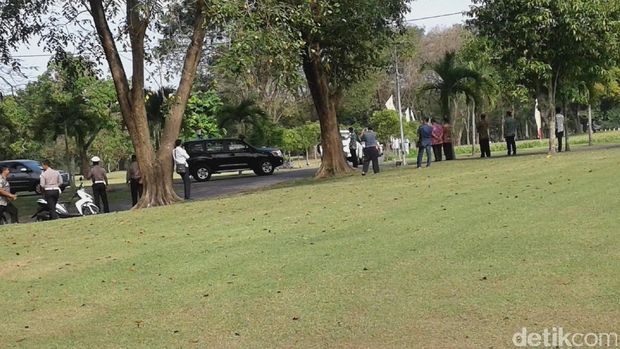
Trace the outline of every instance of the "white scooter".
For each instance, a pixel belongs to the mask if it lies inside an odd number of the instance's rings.
[[[70,213],[66,205],[71,202],[60,203],[59,201],[56,205],[56,212],[61,219],[68,218],[72,218],[99,214],[99,208],[94,203],[93,197],[85,191],[82,180],[84,179],[80,177],[80,185],[72,197],[71,200],[77,197],[80,199],[75,202],[75,207],[78,213],[74,214]],[[37,219],[37,221],[50,220],[50,214],[48,204],[45,199],[42,198],[37,200],[38,210],[32,217]]]

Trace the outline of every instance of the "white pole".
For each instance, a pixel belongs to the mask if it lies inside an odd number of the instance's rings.
[[[404,147],[405,139],[404,135],[403,116],[401,102],[401,93],[400,76],[398,62],[398,55],[396,52],[395,59],[396,80],[397,96],[397,100],[399,116],[400,124],[400,131],[401,135],[400,150],[402,165],[405,166],[407,165],[407,161]]]

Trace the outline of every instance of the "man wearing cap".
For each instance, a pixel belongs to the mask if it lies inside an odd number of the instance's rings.
[[[92,185],[94,200],[97,207],[99,207],[100,213],[102,209],[100,202],[103,201],[103,213],[110,213],[109,208],[107,194],[106,189],[108,184],[108,180],[106,170],[100,165],[101,159],[96,156],[91,159],[93,165],[89,172],[86,176],[86,179],[92,180],[93,185]]]
[[[44,198],[48,204],[48,206],[50,213],[50,219],[53,220],[58,219],[58,214],[56,211],[56,205],[59,199],[61,191],[60,187],[63,182],[63,180],[59,172],[51,168],[51,162],[48,160],[44,160],[42,163],[43,170],[44,170],[40,177],[40,185],[42,190],[44,194]]]

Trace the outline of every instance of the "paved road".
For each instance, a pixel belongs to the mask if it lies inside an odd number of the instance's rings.
[[[264,188],[279,184],[313,177],[317,170],[316,168],[311,168],[307,169],[285,170],[276,171],[272,176],[255,176],[252,171],[246,171],[241,175],[227,174],[229,175],[215,175],[210,181],[199,183],[201,182],[192,181],[191,195],[193,199],[203,199],[246,192]],[[181,181],[175,181],[175,189],[179,196],[183,197],[183,186]]]

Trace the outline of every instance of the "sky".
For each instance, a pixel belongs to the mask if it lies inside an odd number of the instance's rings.
[[[468,11],[472,4],[471,0],[415,0],[411,7],[411,11],[407,16],[408,19],[414,19],[458,12]],[[466,18],[463,16],[458,15],[454,16],[444,17],[439,18],[422,20],[413,22],[413,24],[423,27],[428,30],[440,27],[448,27],[455,24],[463,22]]]
[[[439,28],[445,28],[464,21],[465,17],[461,15],[455,15],[431,19],[417,20],[422,18],[448,14],[458,12],[468,11],[471,4],[471,0],[415,0],[411,7],[411,11],[407,16],[407,20],[412,20],[411,24],[422,27],[428,30]],[[14,84],[18,89],[23,87],[29,80],[33,80],[44,71],[50,56],[35,44],[29,47],[25,46],[13,54],[21,56],[36,55],[42,55],[35,57],[20,57],[22,66],[32,69],[24,69],[24,73],[27,75],[28,79],[17,78]],[[157,76],[148,83],[149,87],[155,88],[159,87],[154,80],[157,80],[158,74],[153,73],[154,68],[147,68],[147,80],[151,74]],[[127,69],[131,69],[131,62],[128,54],[122,54],[123,63]],[[0,92],[6,93],[10,93],[10,88],[0,80]]]

